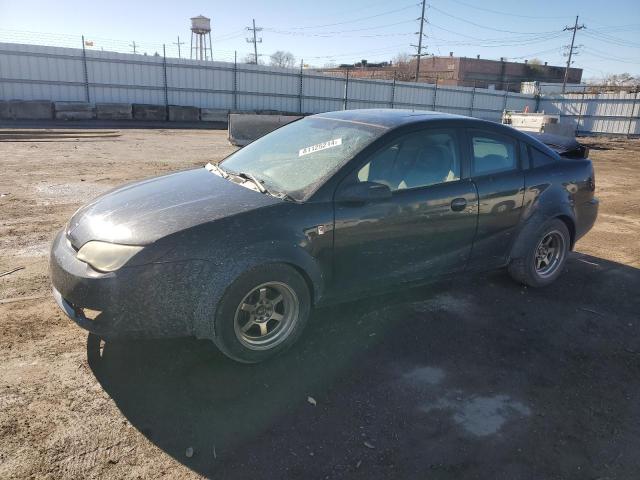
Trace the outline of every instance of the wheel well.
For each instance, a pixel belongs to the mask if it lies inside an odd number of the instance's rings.
[[[561,215],[557,217],[555,217],[564,222],[566,226],[569,231],[570,235],[570,249],[573,249],[575,242],[575,226],[573,220],[569,217],[565,215]]]
[[[297,265],[290,263],[284,263],[288,266],[292,268],[298,272],[303,278],[308,288],[309,293],[312,307],[315,303],[315,290],[314,285],[310,277],[306,271]]]

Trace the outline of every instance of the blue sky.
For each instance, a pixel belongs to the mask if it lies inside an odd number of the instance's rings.
[[[182,55],[189,52],[189,17],[201,14],[212,18],[214,58],[222,60],[231,60],[236,49],[241,60],[252,47],[245,41],[252,18],[262,28],[259,52],[267,55],[277,50],[288,50],[309,64],[350,63],[365,58],[371,61],[391,60],[398,52],[415,53],[409,44],[416,43],[420,9],[418,0],[345,0],[304,1],[286,0],[227,2],[199,1],[132,1],[112,0],[105,2],[67,1],[28,1],[0,0],[0,41],[8,41],[76,46],[82,33],[99,48],[127,51],[134,40],[139,50],[154,54],[166,42],[168,54],[177,55],[177,35],[184,41]],[[562,45],[570,43],[570,32],[561,32],[566,25],[572,25],[576,14],[588,28],[577,33],[576,45],[582,45],[573,65],[585,69],[584,77],[598,77],[608,73],[628,72],[640,76],[640,2],[631,0],[596,1],[592,0],[533,1],[471,0],[428,0],[427,16],[429,23],[425,26],[427,53],[447,55],[451,50],[456,55],[521,60],[534,57],[552,64],[563,64]]]

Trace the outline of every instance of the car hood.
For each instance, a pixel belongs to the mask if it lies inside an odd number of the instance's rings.
[[[133,245],[149,244],[165,236],[197,225],[280,202],[281,200],[255,191],[226,180],[202,168],[198,168],[129,184],[106,193],[79,209],[73,216],[67,228],[67,236],[74,247],[79,248],[88,241],[94,240]]]

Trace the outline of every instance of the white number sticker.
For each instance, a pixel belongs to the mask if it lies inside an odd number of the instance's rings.
[[[320,151],[322,150],[339,146],[343,143],[341,138],[337,138],[332,140],[307,147],[299,150],[299,157]]]

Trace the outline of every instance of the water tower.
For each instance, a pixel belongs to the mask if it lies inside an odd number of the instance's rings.
[[[212,60],[211,32],[210,19],[202,15],[200,15],[191,18],[191,58],[194,58],[198,60]],[[208,38],[208,48],[207,45],[207,36]]]

